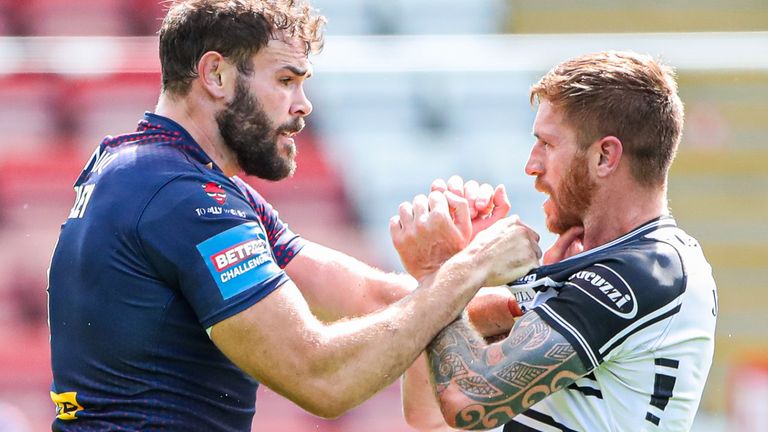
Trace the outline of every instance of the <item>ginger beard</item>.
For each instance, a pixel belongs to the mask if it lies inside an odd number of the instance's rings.
[[[296,149],[293,139],[287,135],[300,132],[304,126],[303,117],[297,117],[294,121],[275,127],[256,96],[248,88],[245,78],[237,76],[234,99],[215,117],[225,145],[235,156],[239,166],[246,174],[273,181],[280,180],[293,174],[296,167],[295,159]]]
[[[555,190],[543,183],[538,176],[536,180],[536,189],[548,194],[549,198],[544,204],[544,209],[547,229],[554,234],[562,234],[570,228],[576,226],[583,226],[584,215],[590,207],[596,184],[589,176],[586,154],[581,151],[577,151]]]

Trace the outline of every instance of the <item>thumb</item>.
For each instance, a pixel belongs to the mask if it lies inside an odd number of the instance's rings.
[[[492,197],[494,206],[492,213],[492,218],[501,218],[506,216],[509,212],[511,208],[511,204],[507,195],[505,187],[502,183],[495,188],[493,198]]]
[[[580,226],[575,226],[570,228],[565,232],[559,236],[553,245],[544,255],[544,264],[550,264],[558,262],[570,256],[569,251],[577,250],[577,248],[571,249],[577,243],[579,243],[584,233],[584,228]]]

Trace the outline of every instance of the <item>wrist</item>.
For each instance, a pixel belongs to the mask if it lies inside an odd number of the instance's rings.
[[[480,250],[472,250],[468,248],[458,253],[449,259],[444,267],[462,273],[469,286],[473,287],[473,294],[483,286],[486,286],[485,281],[490,269],[489,263],[484,257]]]

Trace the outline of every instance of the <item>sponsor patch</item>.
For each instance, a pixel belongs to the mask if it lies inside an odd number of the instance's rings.
[[[197,245],[198,250],[217,284],[224,300],[228,299],[271,278],[282,271],[274,262],[266,236],[259,224],[255,222],[249,222],[230,229],[214,236]]]
[[[522,311],[525,312],[533,308],[533,301],[536,294],[536,291],[532,288],[524,286],[522,287],[510,286],[506,286],[510,291],[519,305]]]
[[[219,205],[223,205],[226,203],[227,197],[226,191],[223,189],[221,185],[214,182],[209,182],[202,185],[202,186],[207,195],[217,202]]]
[[[76,414],[84,409],[77,401],[77,392],[73,392],[55,393],[51,391],[50,394],[52,400],[56,406],[56,417],[61,420],[76,420]]]
[[[637,303],[635,295],[632,289],[620,275],[610,268],[602,264],[596,264],[588,268],[575,273],[570,276],[568,283],[578,288],[614,314],[626,319],[631,319],[635,317],[637,313]]]

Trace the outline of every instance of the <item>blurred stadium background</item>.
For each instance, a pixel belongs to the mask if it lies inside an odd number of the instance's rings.
[[[694,431],[764,431],[768,429],[768,316],[765,312],[768,251],[768,4],[765,0],[571,1],[561,0],[316,0],[314,5],[329,18],[325,53],[315,58],[315,76],[307,85],[315,107],[308,130],[299,139],[299,169],[295,178],[279,183],[252,182],[281,212],[284,220],[306,237],[337,248],[386,269],[399,269],[388,238],[387,222],[399,203],[426,189],[433,178],[457,175],[507,185],[516,212],[542,232],[541,198],[523,174],[534,113],[528,104],[527,88],[553,65],[571,56],[604,49],[632,49],[659,57],[678,68],[680,92],[686,106],[687,120],[683,142],[671,177],[670,202],[678,222],[702,242],[719,283],[720,307],[715,359]],[[143,110],[152,110],[160,88],[155,31],[164,12],[157,0],[0,0],[0,319],[0,432],[47,430],[55,409],[48,396],[50,380],[45,287],[48,262],[59,229],[73,201],[72,183],[89,153],[104,135],[133,130]],[[401,418],[398,386],[394,385],[339,420],[324,421],[304,413],[265,388],[260,390],[255,431],[408,431]],[[543,247],[554,239],[545,235]]]

